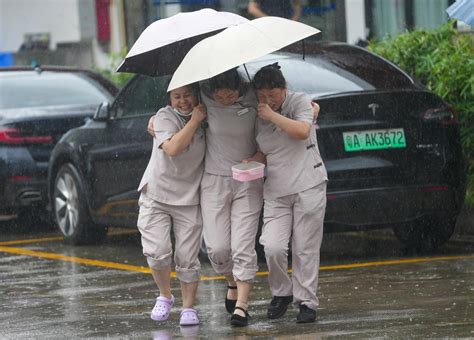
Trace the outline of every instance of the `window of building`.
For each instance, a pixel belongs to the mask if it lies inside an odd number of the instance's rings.
[[[366,13],[369,30],[370,28],[369,38],[383,39],[388,36],[394,36],[403,33],[405,30],[418,28],[429,29],[433,29],[448,22],[449,18],[446,12],[447,7],[455,0],[366,0]]]

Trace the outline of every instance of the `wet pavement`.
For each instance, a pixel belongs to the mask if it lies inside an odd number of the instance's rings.
[[[251,298],[249,311],[252,317],[248,328],[231,328],[223,302],[226,293],[225,282],[214,273],[207,262],[203,262],[203,279],[199,287],[197,307],[201,321],[200,327],[178,327],[180,297],[178,280],[173,280],[174,293],[177,299],[169,321],[160,324],[148,319],[157,291],[142,255],[138,237],[133,230],[112,230],[105,244],[101,246],[73,247],[63,244],[55,231],[22,233],[0,222],[0,337],[5,338],[134,337],[162,339],[185,337],[214,338],[301,338],[314,339],[330,337],[347,338],[371,338],[376,337],[417,338],[474,338],[474,235],[457,234],[447,244],[434,254],[424,255],[404,254],[390,231],[326,234],[323,243],[319,290],[320,306],[316,324],[295,324],[296,308],[290,309],[282,319],[272,320],[266,319],[266,308],[271,297],[267,283],[265,262],[260,262],[260,269]]]

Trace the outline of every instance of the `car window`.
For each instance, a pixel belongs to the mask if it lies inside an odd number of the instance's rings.
[[[334,94],[350,92],[394,89],[408,87],[412,85],[411,79],[390,64],[377,57],[366,52],[358,50],[349,57],[341,55],[334,52],[322,54],[317,56],[306,56],[305,60],[296,54],[273,54],[247,64],[247,68],[251,77],[262,67],[271,63],[278,62],[284,75],[290,90],[300,92],[304,92],[313,98]],[[249,79],[244,69],[239,69],[244,79]]]
[[[154,113],[160,108],[167,105],[168,100],[166,91],[170,76],[155,77],[151,77],[139,75],[133,78],[127,86],[119,95],[114,103],[112,110],[114,111],[115,118],[124,118],[142,115],[149,115]]]
[[[69,105],[97,105],[102,102],[107,101],[111,101],[112,97],[101,85],[84,75],[77,73],[58,73],[45,71],[40,73],[34,72],[9,72],[0,76],[0,109],[8,109],[32,107],[39,107]]]
[[[286,80],[289,89],[296,92],[304,92],[313,98],[316,97],[334,93],[359,91],[366,90],[374,90],[373,86],[362,79],[346,71],[337,69],[334,65],[323,60],[306,58],[306,60],[291,58],[282,55],[278,59],[253,62],[248,68],[251,78],[261,67],[277,61]],[[243,75],[246,79],[248,77]]]
[[[371,53],[364,49],[346,45],[347,44],[333,44],[317,57],[331,63],[339,69],[344,70],[372,84],[375,88],[380,90],[405,88],[410,87],[413,83],[413,79],[396,67],[382,58]]]

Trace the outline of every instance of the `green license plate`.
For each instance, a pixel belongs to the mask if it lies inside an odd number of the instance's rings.
[[[405,134],[403,128],[397,128],[395,129],[370,130],[343,132],[344,150],[348,152],[367,150],[379,150],[383,149],[406,148],[406,143]]]

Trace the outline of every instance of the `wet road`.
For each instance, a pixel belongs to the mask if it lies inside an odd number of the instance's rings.
[[[55,232],[20,233],[5,223],[0,224],[0,337],[40,338],[101,337],[134,337],[164,339],[183,337],[218,338],[302,338],[314,339],[330,337],[349,338],[390,337],[404,338],[413,337],[474,337],[474,236],[457,234],[442,248],[433,255],[404,255],[390,231],[326,234],[323,244],[319,291],[320,305],[316,324],[295,324],[296,309],[290,309],[282,319],[272,320],[266,319],[266,308],[271,297],[267,285],[265,264],[261,263],[249,310],[252,317],[248,328],[231,328],[222,302],[226,293],[225,282],[213,272],[208,263],[203,263],[203,279],[199,289],[197,306],[201,321],[201,326],[184,328],[178,325],[180,299],[177,280],[173,280],[174,293],[178,300],[167,323],[159,324],[148,318],[156,296],[156,289],[141,252],[138,235],[132,230],[112,230],[105,244],[101,246],[73,247],[63,244]]]

